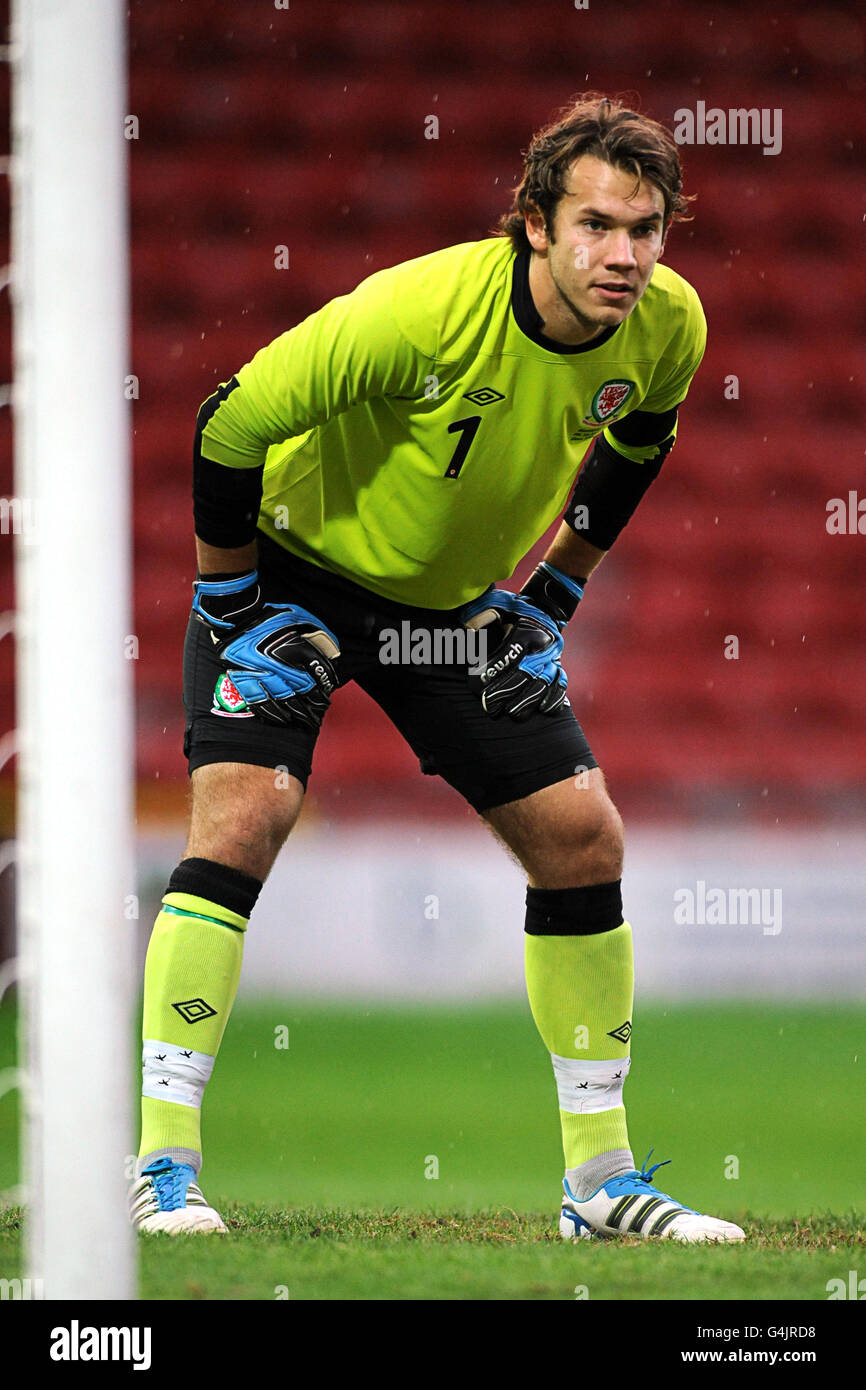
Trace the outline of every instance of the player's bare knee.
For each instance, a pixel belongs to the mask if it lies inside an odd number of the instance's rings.
[[[211,859],[243,871],[264,880],[297,819],[303,798],[303,787],[299,780],[278,769],[232,764],[213,764],[197,769],[193,776],[193,807],[186,855]]]
[[[622,870],[624,839],[622,819],[606,792],[600,791],[589,797],[577,816],[563,830],[563,849],[579,869],[591,867],[596,881],[613,881],[621,876]]]
[[[587,790],[582,804],[573,808],[573,813],[553,826],[538,857],[539,861],[533,875],[538,886],[564,887],[590,883],[613,882],[622,876],[624,840],[622,819],[604,789]]]
[[[594,850],[600,864],[605,866],[605,881],[614,881],[622,876],[624,852],[624,830],[622,818],[612,801],[606,797],[599,811],[595,829]]]

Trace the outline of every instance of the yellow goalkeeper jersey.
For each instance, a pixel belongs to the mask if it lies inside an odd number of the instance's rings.
[[[620,444],[606,427],[637,409],[661,414],[682,402],[705,349],[706,326],[698,295],[677,273],[659,263],[642,298],[625,321],[585,345],[570,348],[545,337],[528,286],[529,253],[517,254],[506,238],[494,237],[450,247],[377,272],[262,348],[236,374],[237,384],[213,410],[201,434],[202,455],[231,469],[266,465],[259,527],[286,550],[399,602],[438,609],[456,608],[511,572],[564,508],[584,455],[598,432],[625,458],[642,461],[643,451]]]

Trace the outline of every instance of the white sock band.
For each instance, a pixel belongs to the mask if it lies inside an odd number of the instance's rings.
[[[551,1053],[561,1110],[576,1114],[593,1113],[614,1109],[622,1105],[623,1085],[632,1060],[628,1057],[612,1061],[588,1061],[561,1057]]]
[[[142,1096],[185,1105],[200,1109],[205,1088],[214,1067],[215,1058],[210,1055],[153,1040],[145,1040],[143,1044],[142,1062],[143,1068]]]

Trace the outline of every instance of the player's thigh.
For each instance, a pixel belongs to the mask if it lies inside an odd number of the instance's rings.
[[[184,650],[184,703],[186,714],[184,749],[192,782],[192,811],[187,856],[215,860],[264,880],[297,818],[312,763],[317,734],[301,725],[270,725],[237,704],[215,651],[202,625],[190,620]]]
[[[602,770],[597,767],[556,782],[517,800],[486,810],[484,818],[524,867],[533,886],[554,889],[612,882],[621,877],[623,857],[623,833],[622,820],[607,791]]]
[[[594,802],[603,783],[595,758],[570,705],[564,705],[553,715],[536,713],[521,723],[506,717],[492,719],[484,710],[479,698],[470,690],[465,666],[442,664],[435,666],[394,666],[357,674],[357,680],[381,706],[415,751],[425,773],[439,775],[464,797],[479,814],[486,816],[494,809],[525,802],[535,794],[561,783],[582,787],[586,802]]]
[[[185,856],[208,859],[238,869],[264,881],[281,847],[298,819],[305,788],[299,779],[267,767],[240,763],[223,762],[200,765],[192,774],[192,808]]]

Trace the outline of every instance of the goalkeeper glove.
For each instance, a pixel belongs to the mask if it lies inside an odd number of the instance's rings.
[[[192,615],[209,630],[214,644],[218,645],[228,637],[230,633],[251,620],[261,612],[261,594],[256,570],[239,574],[222,574],[203,577],[198,576],[193,585]]]
[[[335,635],[307,610],[297,605],[262,603],[256,570],[240,576],[197,580],[194,586],[193,612],[210,630],[229,677],[251,712],[268,722],[281,725],[299,723],[317,731],[328,708],[333,690],[340,684],[333,664],[341,653]]]
[[[567,676],[560,663],[563,647],[562,629],[575,612],[583,593],[583,586],[544,562],[537,567],[519,594],[493,589],[463,607],[460,617],[467,627],[487,631],[493,647],[479,666],[470,670],[470,687],[481,697],[484,710],[494,719],[506,714],[518,721],[526,720],[534,713],[554,714],[566,700]]]

